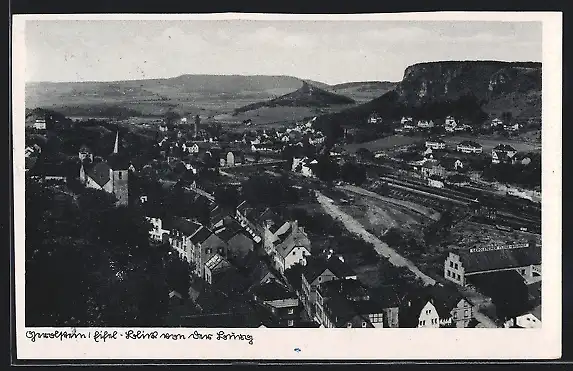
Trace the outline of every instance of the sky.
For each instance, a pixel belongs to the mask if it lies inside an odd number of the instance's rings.
[[[354,81],[400,81],[407,66],[422,62],[445,60],[475,60],[542,61],[542,24],[538,22],[432,21],[294,21],[236,20],[135,21],[107,20],[27,20],[25,33],[26,51],[26,81],[109,81],[174,77],[184,74],[251,75],[287,75],[333,84]]]

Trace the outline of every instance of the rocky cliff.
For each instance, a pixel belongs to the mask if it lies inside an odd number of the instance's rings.
[[[371,113],[376,112],[387,118],[395,119],[405,115],[415,115],[422,112],[441,116],[458,112],[473,116],[486,114],[493,117],[498,116],[505,112],[511,112],[513,117],[522,119],[537,118],[541,117],[541,82],[542,68],[541,63],[531,62],[468,61],[441,61],[415,64],[406,68],[403,79],[394,89],[379,97],[363,104],[336,113],[320,116],[316,124],[327,125],[333,122],[348,125],[363,125]]]
[[[396,89],[401,101],[408,105],[417,105],[424,102],[453,101],[458,99],[462,96],[473,95],[480,101],[484,102],[484,111],[511,110],[516,116],[525,111],[536,111],[531,107],[538,105],[540,115],[540,108],[542,73],[541,63],[529,62],[470,61],[469,61],[444,61],[415,64],[406,68],[403,79],[398,85]]]

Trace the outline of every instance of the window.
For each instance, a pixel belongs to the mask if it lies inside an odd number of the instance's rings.
[[[294,325],[294,321],[292,320],[288,320],[288,325],[289,327],[293,327]]]
[[[348,323],[347,324],[347,328],[352,328],[352,324],[350,322]]]
[[[451,260],[450,262],[450,267],[452,267],[453,269],[454,264]]]
[[[292,314],[290,315],[294,314],[294,308],[289,308],[288,310],[288,314]]]
[[[461,277],[458,273],[457,275],[457,279],[460,280],[461,280]]]
[[[424,326],[426,321],[424,320],[420,321],[422,322],[422,326]]]
[[[453,315],[453,319],[457,319],[457,312],[454,312]]]
[[[319,284],[322,280],[322,278],[320,275],[318,278],[318,279]]]
[[[448,277],[452,276],[451,275],[451,274],[450,270],[446,270],[448,271],[446,272]]]
[[[430,309],[426,310],[425,314],[426,312],[426,314],[430,314],[430,310],[428,310]]]
[[[468,309],[464,310],[464,317],[468,317],[468,310],[466,310]]]
[[[455,263],[455,268],[457,271],[458,267],[458,263]]]
[[[364,329],[367,325],[367,323],[366,322],[362,322],[362,326]]]
[[[120,181],[122,179],[122,175],[123,175],[121,171],[119,171],[118,174]]]

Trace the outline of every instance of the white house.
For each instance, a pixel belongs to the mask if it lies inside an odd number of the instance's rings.
[[[163,228],[163,223],[161,218],[155,217],[146,217],[146,221],[147,220],[151,223],[153,227],[152,228],[149,232],[150,238],[154,241],[158,242],[162,242],[164,238],[164,236],[169,235],[170,231]],[[147,196],[143,196],[141,197],[145,197]]]
[[[514,132],[519,130],[520,129],[520,125],[518,123],[514,123],[514,124],[505,125],[504,128],[507,132],[508,131]]]
[[[451,126],[455,127],[457,124],[457,122],[453,116],[447,116],[445,119],[445,126]]]
[[[46,128],[46,120],[44,119],[36,119],[33,125],[34,129],[41,130],[45,130]]]
[[[374,113],[370,115],[368,119],[368,123],[373,124],[380,123],[382,122],[382,118],[376,113]]]
[[[427,148],[430,148],[434,150],[441,150],[445,149],[445,143],[443,140],[439,139],[428,139],[425,144]]]
[[[293,161],[291,171],[301,173],[303,176],[308,177],[314,177],[314,174],[312,169],[310,165],[314,165],[318,163],[317,160],[310,161],[310,163],[308,157],[303,157],[305,158],[293,158]]]
[[[429,300],[424,306],[420,312],[418,319],[418,328],[440,328],[440,318],[437,310],[433,304]]]
[[[418,127],[421,128],[430,128],[434,127],[434,123],[433,120],[419,120],[417,124]]]
[[[404,125],[408,123],[412,123],[413,119],[412,117],[402,117],[401,122],[400,120],[401,125]]]
[[[499,125],[503,125],[503,121],[499,118],[494,118],[491,122],[491,126],[493,127],[497,127]]]
[[[458,144],[456,148],[458,152],[479,154],[483,152],[483,148],[479,143],[472,141],[462,141],[462,142]]]
[[[538,306],[530,310],[523,314],[513,319],[508,320],[503,326],[507,328],[509,327],[532,328],[542,328],[541,306]]]
[[[443,188],[444,186],[444,185],[443,181],[437,179],[429,178],[428,181],[428,185],[435,188]]]

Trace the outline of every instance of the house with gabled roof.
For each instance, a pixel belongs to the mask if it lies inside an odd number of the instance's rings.
[[[169,232],[168,240],[172,248],[176,251],[179,256],[179,258],[189,263],[195,263],[193,256],[193,244],[191,239],[202,227],[201,223],[185,218],[173,218],[171,229]],[[161,240],[163,239],[163,235],[161,233]],[[163,231],[158,231],[158,234]]]
[[[195,274],[204,279],[205,266],[206,262],[215,254],[219,254],[223,256],[227,256],[227,248],[226,243],[211,230],[203,225],[202,227],[195,232],[190,238],[193,247],[192,256],[192,260],[195,265]]]
[[[471,153],[478,154],[482,153],[483,149],[482,145],[474,141],[473,141],[466,140],[459,143],[456,148],[458,152],[467,153]]]
[[[283,272],[296,264],[305,264],[306,258],[311,255],[310,241],[302,228],[298,227],[297,223],[293,223],[286,232],[278,236],[278,240],[274,240],[274,252],[272,255],[276,267],[279,272]]]
[[[224,218],[213,227],[215,234],[227,244],[228,255],[236,258],[245,256],[254,250],[256,244],[249,234],[240,224],[237,220],[229,216]]]
[[[301,277],[301,299],[304,307],[309,317],[313,318],[317,317],[317,308],[316,306],[318,294],[318,288],[320,284],[328,281],[342,279],[357,279],[356,273],[345,263],[337,257],[332,256],[327,259],[316,257],[307,257],[306,262]],[[319,319],[322,313],[318,313]]]
[[[517,153],[516,149],[509,145],[504,144],[500,144],[492,149],[492,163],[496,164],[503,163],[511,163],[513,158]]]
[[[78,155],[80,161],[89,160],[87,161],[93,162],[93,153],[90,148],[85,145],[82,145],[79,150]]]
[[[404,302],[400,317],[400,327],[413,328],[432,328],[455,327],[467,327],[474,316],[473,304],[467,299],[461,296],[456,290],[438,284],[431,286],[423,287],[408,294]]]
[[[426,161],[421,167],[421,172],[423,177],[425,178],[429,178],[432,176],[444,177],[446,174],[446,170],[441,164],[437,163],[434,161]]]
[[[541,304],[531,309],[526,310],[518,315],[511,318],[504,323],[504,328],[542,328],[542,313]]]
[[[231,268],[231,264],[224,257],[219,254],[214,254],[205,264],[205,271],[204,278],[207,283],[212,284],[213,282],[213,275],[216,275],[222,273]]]
[[[324,317],[325,321],[323,324],[325,328],[374,328],[374,325],[370,321],[367,315],[361,315],[356,309],[352,302],[338,293],[333,293],[324,304]]]
[[[276,279],[272,279],[267,282],[256,285],[251,288],[250,291],[255,301],[259,302],[270,308],[271,312],[277,317],[278,322],[281,327],[297,327],[300,320],[301,308],[298,296],[293,290],[283,283]]]
[[[516,244],[485,247],[476,246],[467,250],[461,250],[457,252],[450,252],[445,261],[444,268],[444,277],[448,280],[463,286],[467,284],[467,279],[469,276],[487,273],[510,270],[516,271],[525,279],[531,279],[535,276],[541,275],[541,247],[535,244],[529,243],[516,243]]]

